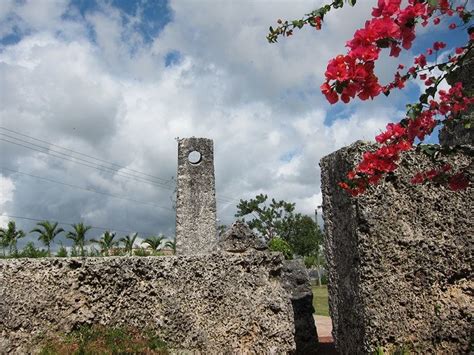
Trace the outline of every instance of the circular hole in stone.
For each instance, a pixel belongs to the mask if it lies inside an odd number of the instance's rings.
[[[193,151],[189,153],[188,158],[188,159],[190,163],[195,165],[200,163],[202,159],[201,153],[200,153],[197,151]]]

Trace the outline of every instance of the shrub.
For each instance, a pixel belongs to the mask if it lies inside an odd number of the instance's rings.
[[[283,239],[278,237],[275,237],[270,240],[268,247],[272,251],[280,252],[284,255],[285,259],[289,260],[293,259],[293,251],[290,245]]]
[[[151,254],[144,248],[136,248],[138,249],[134,249],[133,253],[135,256],[139,256],[144,257],[148,256]]]
[[[56,252],[56,257],[66,257],[68,256],[68,252],[66,248],[61,244],[61,245],[57,253]]]
[[[47,250],[39,249],[36,248],[33,242],[30,242],[26,244],[26,245],[21,252],[20,254],[19,252],[19,257],[30,258],[35,258],[46,257],[48,256],[48,252]]]
[[[100,257],[102,256],[101,252],[93,247],[92,247],[87,251],[85,252],[85,256],[92,257]]]

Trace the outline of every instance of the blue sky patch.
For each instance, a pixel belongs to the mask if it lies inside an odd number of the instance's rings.
[[[295,147],[295,149],[288,151],[281,155],[279,159],[283,162],[290,162],[293,158],[299,154],[300,154],[300,149],[296,149]]]
[[[138,1],[126,0],[113,0],[108,3],[121,11],[124,23],[128,23],[130,15],[133,17],[138,16],[141,21],[134,25],[135,29],[139,32],[146,43],[152,42],[159,34],[168,23],[172,21],[173,15],[167,0],[142,0]],[[96,11],[100,11],[100,2],[97,0],[72,0],[70,5],[77,8],[82,16]]]
[[[14,32],[8,34],[0,39],[0,43],[2,46],[13,45],[17,43],[21,40],[22,36],[22,34],[15,28]]]
[[[165,57],[165,66],[168,67],[175,65],[180,63],[182,59],[182,56],[180,52],[176,50],[174,50],[169,52],[168,52]]]

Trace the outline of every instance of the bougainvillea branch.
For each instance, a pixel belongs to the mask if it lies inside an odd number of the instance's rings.
[[[366,22],[364,27],[356,31],[353,38],[347,42],[348,52],[344,55],[339,55],[329,61],[325,74],[326,80],[321,86],[321,90],[330,104],[334,104],[340,100],[346,104],[356,98],[363,100],[372,99],[382,93],[388,96],[392,90],[404,88],[408,80],[418,79],[423,81],[425,88],[417,104],[407,105],[407,117],[395,124],[388,124],[386,131],[377,136],[376,141],[381,145],[376,151],[364,153],[362,160],[354,170],[348,173],[347,179],[339,185],[355,196],[364,192],[370,184],[377,184],[385,175],[393,173],[397,168],[401,153],[413,148],[416,141],[422,141],[431,134],[437,125],[448,125],[455,121],[460,121],[464,111],[474,103],[474,99],[466,94],[461,82],[454,83],[449,90],[437,90],[451,73],[473,60],[474,34],[473,27],[468,30],[466,45],[455,49],[444,63],[436,63],[438,53],[446,47],[446,43],[437,40],[426,52],[415,57],[414,64],[403,73],[404,66],[400,64],[392,82],[385,85],[380,84],[374,69],[382,49],[390,49],[390,56],[398,57],[401,51],[410,49],[416,37],[416,24],[426,26],[431,22],[436,26],[440,24],[442,18],[458,18],[465,28],[469,26],[473,14],[464,7],[449,0],[409,0],[407,5],[402,7],[401,0],[378,0],[377,7],[373,8],[371,19]],[[344,1],[338,0],[308,14],[302,19],[290,22],[278,20],[279,26],[275,29],[271,28],[267,39],[272,43],[277,41],[278,36],[290,36],[295,28],[301,28],[307,24],[319,29],[325,14],[332,9],[343,7]],[[443,182],[453,190],[463,189],[469,186],[471,178],[465,171],[453,171],[450,166],[444,165],[429,171],[417,173],[412,180],[413,184],[428,181]],[[457,22],[449,22],[448,29],[453,30],[458,28]],[[430,148],[423,151],[433,156],[436,149]],[[432,55],[436,56],[434,65],[427,62]],[[356,1],[348,1],[353,6]]]
[[[322,26],[322,22],[325,15],[333,9],[342,8],[344,4],[343,0],[334,0],[334,1],[305,15],[303,18],[296,20],[288,21],[284,21],[280,19],[277,22],[278,25],[275,28],[271,27],[269,29],[269,33],[267,36],[267,40],[271,43],[276,43],[279,36],[288,37],[292,35],[295,29],[300,29],[307,25],[311,26],[318,30],[320,30]],[[348,3],[352,6],[355,5],[357,0],[344,0]]]

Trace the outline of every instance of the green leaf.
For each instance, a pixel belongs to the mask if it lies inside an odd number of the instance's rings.
[[[422,94],[419,99],[420,102],[426,104],[428,99],[428,94],[424,93],[426,94]]]
[[[377,46],[380,48],[388,48],[391,42],[392,41],[388,38],[384,38],[376,41]]]
[[[432,145],[420,145],[420,148],[422,152],[430,156],[434,156],[437,151],[437,149]]]
[[[425,91],[427,95],[432,95],[430,96],[434,97],[436,93],[437,92],[436,87],[432,86],[434,87],[430,87],[425,90]]]
[[[433,7],[439,6],[438,5],[439,1],[437,0],[428,0],[428,4]]]
[[[462,20],[464,23],[468,23],[471,19],[473,15],[472,14],[468,12],[464,12],[462,16]]]
[[[351,6],[355,6],[357,1],[358,0],[348,0],[349,5]]]
[[[340,94],[341,94],[344,89],[346,85],[338,81],[337,80],[335,88],[337,93]]]

